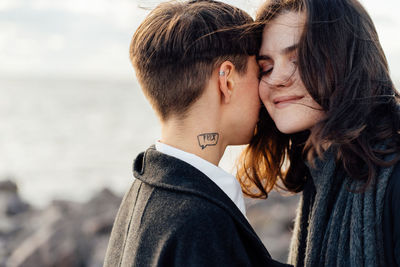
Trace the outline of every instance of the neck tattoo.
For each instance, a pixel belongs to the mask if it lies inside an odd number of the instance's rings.
[[[219,133],[202,133],[197,136],[199,146],[200,146],[202,150],[206,148],[208,146],[214,146],[218,143],[219,137]]]

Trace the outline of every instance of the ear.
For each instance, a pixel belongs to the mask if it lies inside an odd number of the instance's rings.
[[[216,69],[218,70],[219,88],[221,95],[221,101],[223,101],[223,103],[227,104],[231,101],[231,97],[234,87],[234,82],[233,78],[235,69],[235,67],[233,63],[229,61],[225,61]]]

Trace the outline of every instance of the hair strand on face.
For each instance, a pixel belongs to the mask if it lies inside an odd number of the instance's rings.
[[[267,193],[282,182],[285,188],[292,192],[298,192],[302,190],[309,176],[309,172],[305,162],[312,162],[317,157],[323,157],[323,153],[330,147],[337,151],[337,162],[353,180],[363,181],[363,186],[358,190],[363,191],[375,180],[377,167],[392,165],[398,161],[399,155],[390,162],[384,162],[384,155],[400,151],[400,120],[399,97],[390,77],[387,62],[373,23],[367,12],[357,0],[269,0],[259,9],[256,19],[260,35],[266,25],[281,15],[290,12],[299,12],[305,14],[306,21],[298,46],[298,70],[302,81],[309,94],[322,108],[325,113],[324,118],[307,131],[286,135],[279,132],[265,109],[261,112],[257,131],[250,144],[242,154],[237,176],[245,188],[243,192],[254,197],[266,197]],[[382,143],[386,148],[382,149]]]

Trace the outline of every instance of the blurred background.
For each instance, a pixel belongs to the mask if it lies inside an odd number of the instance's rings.
[[[122,196],[132,183],[131,164],[135,156],[157,140],[160,130],[157,119],[143,96],[135,78],[128,56],[128,47],[133,33],[150,10],[163,1],[101,0],[0,0],[0,266],[101,266],[110,228]],[[275,193],[266,201],[247,200],[248,218],[273,256],[285,262],[290,234],[290,229],[298,197],[287,197]],[[375,1],[363,0],[362,2],[373,18],[389,63],[393,79],[398,88],[400,79],[400,18],[398,14],[400,3],[396,0]],[[230,147],[219,165],[230,172],[234,172],[233,164],[242,147]],[[223,0],[246,10],[253,16],[263,0]]]

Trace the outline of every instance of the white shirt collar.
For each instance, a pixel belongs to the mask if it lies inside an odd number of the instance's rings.
[[[160,152],[179,159],[191,165],[203,173],[208,177],[223,190],[228,197],[234,202],[239,209],[244,215],[246,218],[246,212],[243,195],[242,191],[239,183],[235,177],[217,166],[195,155],[157,141],[155,144],[156,150]]]

